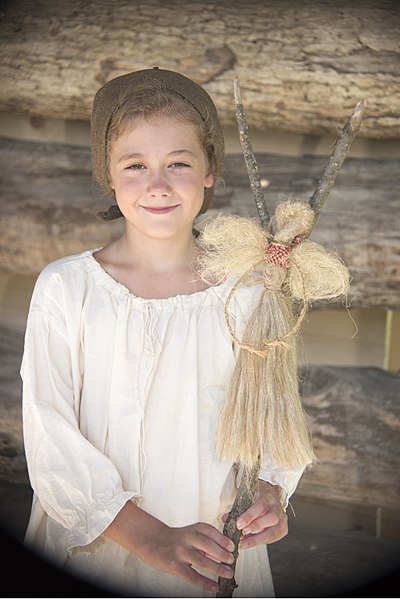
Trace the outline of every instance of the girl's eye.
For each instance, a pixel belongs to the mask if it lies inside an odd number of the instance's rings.
[[[171,167],[180,169],[181,168],[187,168],[191,165],[186,164],[188,163],[179,162],[175,162],[170,165]]]
[[[140,170],[145,169],[145,166],[142,164],[137,163],[130,165],[126,168],[129,170]]]

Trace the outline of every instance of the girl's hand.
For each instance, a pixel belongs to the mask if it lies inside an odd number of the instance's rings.
[[[213,526],[205,523],[199,523],[179,528],[175,528],[168,526],[136,505],[129,500],[104,532],[105,536],[120,544],[142,560],[155,568],[172,575],[176,575],[203,589],[216,593],[219,589],[217,582],[204,574],[230,578],[234,575],[229,565],[234,561],[233,555],[234,543]],[[196,569],[201,569],[203,573],[198,573]]]
[[[151,563],[154,567],[169,573],[174,574],[208,591],[215,592],[219,590],[217,582],[194,570],[198,568],[204,572],[218,577],[231,578],[234,574],[228,564],[232,564],[234,560],[232,552],[234,548],[233,542],[211,525],[202,523],[192,525],[180,528],[165,527],[157,536],[155,540],[155,545],[151,551],[152,558]]]
[[[269,544],[278,541],[288,534],[287,516],[283,508],[279,498],[279,488],[261,480],[259,482],[259,488],[255,496],[255,500],[252,506],[238,518],[237,527],[242,533],[239,549],[245,549],[257,546],[263,544]],[[226,514],[222,520],[226,520]]]

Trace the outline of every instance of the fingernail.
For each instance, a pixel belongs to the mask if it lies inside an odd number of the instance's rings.
[[[251,533],[251,528],[245,528],[242,530],[242,534],[247,535]]]
[[[241,519],[239,518],[237,521],[236,525],[239,530],[242,529],[245,524],[245,522]]]
[[[231,568],[224,568],[224,578],[232,578],[233,574],[233,572]]]
[[[228,551],[233,552],[235,548],[235,543],[234,545],[233,541],[230,541],[229,545],[228,546]]]

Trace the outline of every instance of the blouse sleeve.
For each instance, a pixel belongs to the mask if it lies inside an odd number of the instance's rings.
[[[259,476],[260,479],[273,485],[278,485],[280,488],[280,500],[285,511],[286,511],[290,498],[294,493],[301,478],[305,470],[306,466],[302,466],[294,468],[274,468],[270,460],[266,460],[261,468]]]
[[[43,286],[43,276],[36,285],[28,317],[23,358],[21,368],[21,375],[23,382],[23,428],[26,459],[32,487],[46,513],[70,532],[67,550],[71,553],[74,548],[86,546],[99,537],[127,501],[138,495],[134,490],[124,491],[119,473],[111,461],[82,435],[79,429],[80,382],[78,373],[79,369],[71,358],[70,332],[62,312],[62,294],[56,292],[56,284],[49,295],[49,285]]]

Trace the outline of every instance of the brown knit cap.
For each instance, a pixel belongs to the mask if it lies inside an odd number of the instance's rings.
[[[154,67],[153,69],[142,70],[126,74],[113,79],[106,83],[96,94],[93,103],[91,121],[91,144],[92,170],[95,186],[104,192],[109,190],[107,158],[107,134],[113,114],[120,104],[127,91],[134,92],[136,86],[144,84],[161,84],[164,89],[178,95],[191,105],[199,114],[204,122],[210,122],[210,134],[215,156],[217,161],[223,161],[224,151],[224,138],[216,108],[210,96],[201,86],[185,76],[179,73]],[[99,217],[105,220],[110,220],[123,216],[118,207],[114,204],[107,211],[99,213]],[[213,196],[213,188],[206,188],[201,213],[206,211]],[[217,164],[217,170],[222,171],[223,164]]]

